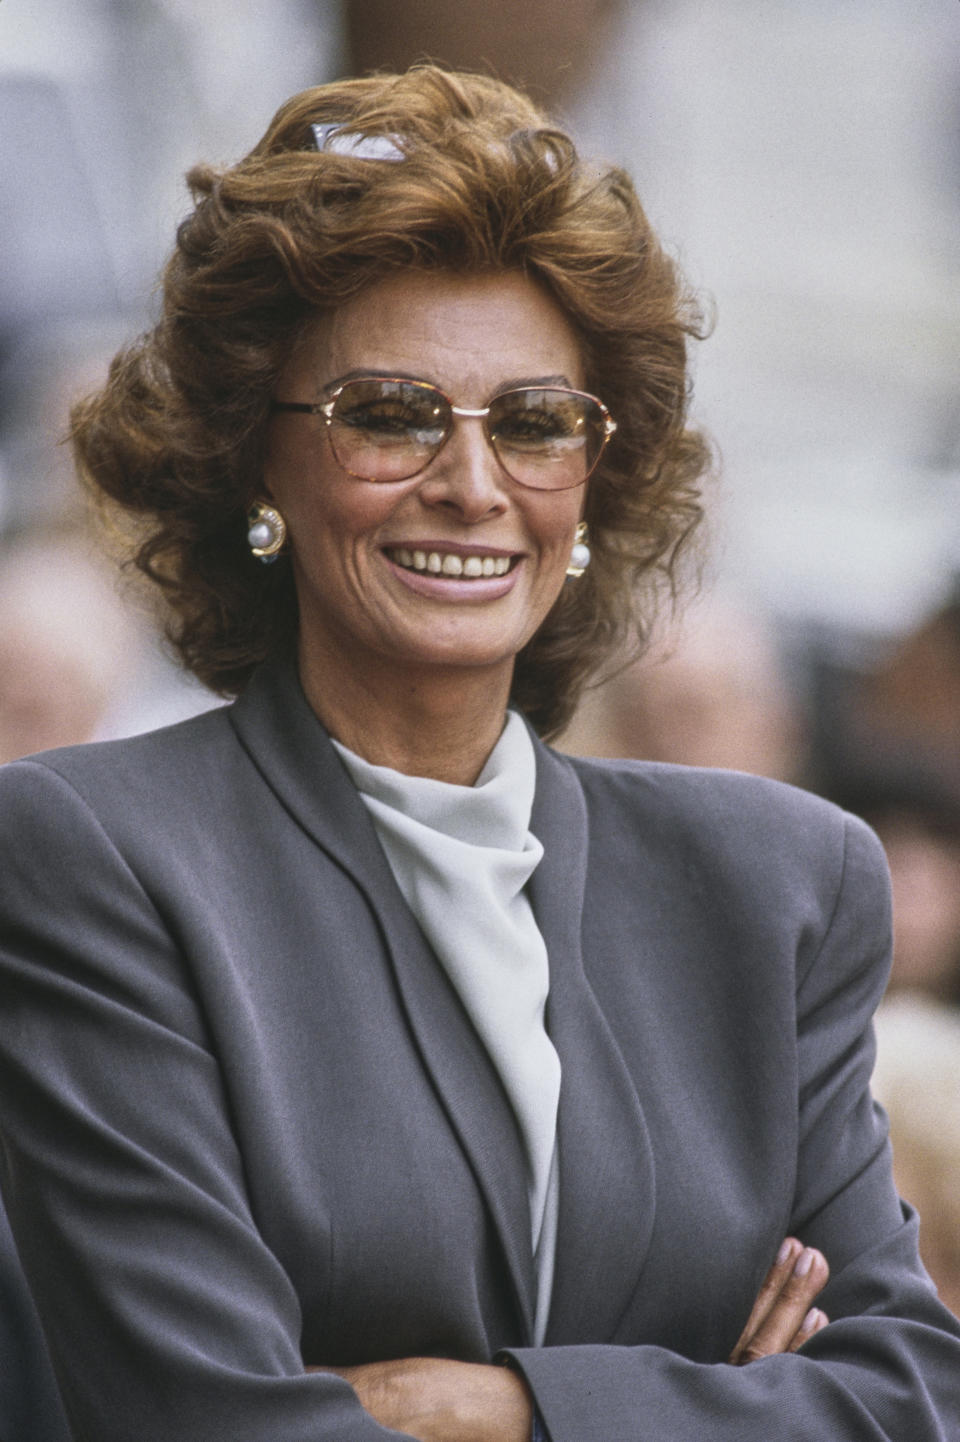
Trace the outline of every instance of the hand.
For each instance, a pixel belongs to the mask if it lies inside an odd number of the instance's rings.
[[[410,1435],[420,1442],[527,1442],[532,1426],[532,1399],[523,1378],[509,1368],[432,1358],[408,1358],[348,1367],[306,1367],[307,1372],[322,1371],[338,1375],[352,1385],[363,1408],[381,1425]],[[822,1254],[788,1237],[762,1285],[746,1325],[728,1360],[732,1365],[745,1365],[770,1355],[796,1351],[827,1323],[826,1314],[811,1305],[828,1280],[829,1268]]]
[[[354,1389],[362,1406],[380,1425],[408,1434],[422,1442],[528,1442],[532,1427],[532,1399],[522,1376],[506,1367],[433,1358],[408,1358],[348,1367],[306,1367],[307,1372],[322,1371],[342,1376]]]
[[[821,1310],[812,1307],[812,1302],[826,1284],[830,1272],[822,1253],[805,1247],[794,1238],[787,1238],[774,1264],[765,1278],[745,1327],[728,1360],[732,1365],[746,1365],[767,1356],[788,1352],[795,1352],[829,1321]]]

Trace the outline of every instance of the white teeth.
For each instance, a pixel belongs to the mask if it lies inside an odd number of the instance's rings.
[[[495,557],[470,555],[465,557],[452,552],[443,553],[435,551],[428,552],[418,549],[412,551],[404,547],[395,547],[389,552],[396,563],[406,568],[421,572],[452,577],[485,578],[504,575],[509,571],[511,562],[508,556]]]

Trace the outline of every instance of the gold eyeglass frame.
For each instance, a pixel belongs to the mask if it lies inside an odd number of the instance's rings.
[[[499,455],[488,428],[484,425],[484,434],[498,463],[513,482],[527,489],[547,491],[573,489],[585,483],[598,465],[611,438],[617,429],[617,424],[602,401],[590,393],[573,388],[553,385],[532,385],[512,387],[493,396],[487,407],[469,408],[456,405],[439,387],[429,382],[402,377],[372,375],[352,377],[337,386],[326,402],[313,403],[271,400],[271,411],[319,415],[324,419],[333,456],[346,474],[373,484],[392,484],[411,479],[425,471],[447,443],[452,433],[452,425],[447,427],[442,441],[420,466],[408,476],[394,478],[390,481],[379,481],[350,470],[339,458],[329,433],[333,423],[333,412],[339,396],[352,386],[373,381],[411,386],[440,397],[449,409],[451,416],[486,421],[493,405],[506,396],[532,391],[545,391],[578,397],[590,401],[599,408],[603,424],[601,443],[592,465],[581,479],[569,486],[533,486],[513,476]]]

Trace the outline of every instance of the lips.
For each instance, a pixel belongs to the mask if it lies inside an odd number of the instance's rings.
[[[441,576],[463,580],[480,579],[502,576],[512,569],[519,557],[507,555],[480,555],[458,551],[454,549],[410,549],[403,547],[385,547],[385,553],[392,562],[403,569],[428,575]]]

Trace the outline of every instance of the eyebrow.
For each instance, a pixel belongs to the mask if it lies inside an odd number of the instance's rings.
[[[399,370],[385,370],[374,368],[359,368],[347,372],[331,380],[322,388],[325,393],[329,393],[351,380],[373,378],[406,380],[431,385],[442,391],[442,387],[422,376]],[[496,388],[494,396],[514,389],[560,387],[568,389],[576,389],[566,375],[560,374],[542,376],[509,378]]]

